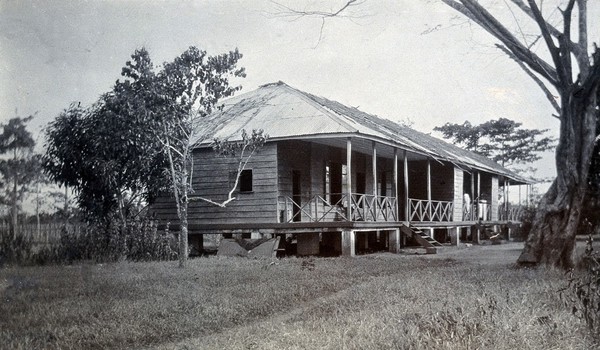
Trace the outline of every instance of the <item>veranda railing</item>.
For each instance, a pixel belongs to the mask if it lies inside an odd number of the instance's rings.
[[[294,200],[294,197],[284,196],[280,196],[278,201],[280,216],[280,222],[294,222],[298,221],[307,222],[340,221],[397,221],[397,201],[396,197],[379,196],[363,194],[352,194],[350,204],[351,206],[350,217],[348,217],[348,194],[326,194],[324,195],[313,195],[307,201],[304,197],[301,201]]]
[[[453,213],[454,203],[450,201],[422,200],[409,198],[409,215],[410,221],[429,222],[447,222],[453,220]]]
[[[514,206],[510,205],[507,209],[503,206],[498,207],[498,214],[499,220],[506,221],[520,221],[524,211],[524,207],[523,207],[519,205]]]
[[[397,212],[397,197],[378,196],[365,194],[352,194],[352,221],[398,221]]]

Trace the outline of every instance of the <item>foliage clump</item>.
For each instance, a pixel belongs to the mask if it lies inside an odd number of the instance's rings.
[[[530,233],[532,228],[535,215],[537,208],[535,205],[527,205],[529,206],[524,206],[521,214],[520,219],[521,225],[517,228],[515,233],[512,237],[517,241],[525,241]]]
[[[144,261],[171,260],[177,257],[176,241],[174,235],[167,230],[159,230],[156,221],[146,218],[131,220],[124,224],[117,220],[113,220],[102,223],[92,223],[77,225],[64,224],[61,232],[60,241],[56,244],[46,244],[41,247],[37,247],[33,239],[24,233],[16,236],[0,235],[0,265],[38,265],[58,263],[69,263],[86,260],[97,262],[110,262],[123,260],[132,261]]]
[[[169,260],[174,259],[177,255],[175,247],[174,237],[167,231],[158,230],[156,222],[146,219],[128,221],[125,226],[115,219],[107,224],[90,224],[82,228],[80,232],[65,229],[61,236],[61,243],[56,254],[58,259],[67,262],[78,260],[90,260],[98,262],[106,262],[123,260],[134,261]]]
[[[598,331],[600,328],[600,252],[593,250],[593,236],[590,234],[587,240],[585,252],[578,265],[578,269],[571,269],[568,275],[568,286],[561,291],[561,295],[572,309],[572,313],[584,320],[592,332],[591,333],[600,340],[600,335]]]
[[[0,267],[5,264],[31,261],[33,248],[33,242],[29,237],[19,234],[15,236],[7,233],[8,232],[0,232]]]
[[[516,164],[530,163],[541,159],[540,154],[555,147],[555,139],[544,135],[549,129],[527,129],[522,127],[522,123],[505,118],[500,118],[477,125],[472,125],[468,120],[461,124],[446,123],[442,126],[435,127],[434,130],[441,132],[444,138],[449,139],[466,149],[490,158],[504,166],[512,166]]]

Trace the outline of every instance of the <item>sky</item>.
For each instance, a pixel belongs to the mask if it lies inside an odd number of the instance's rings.
[[[135,49],[146,46],[155,64],[172,60],[189,46],[196,46],[214,55],[238,48],[244,56],[240,64],[246,68],[247,76],[241,83],[245,93],[264,84],[281,80],[298,89],[334,100],[395,121],[412,121],[415,129],[428,133],[447,122],[461,123],[467,120],[474,124],[502,117],[522,122],[524,127],[550,129],[549,135],[558,137],[558,120],[552,117],[553,110],[540,89],[516,64],[494,48],[495,40],[474,25],[469,25],[453,10],[436,0],[368,0],[346,13],[349,17],[326,20],[323,27],[320,19],[282,17],[277,3],[267,0],[173,0],[116,0],[98,1],[56,0],[52,1],[0,0],[0,123],[18,115],[23,117],[35,113],[30,129],[40,136],[42,128],[73,102],[89,105],[110,89],[120,75],[121,69]],[[334,0],[327,3],[306,0],[286,2],[297,8],[335,9],[342,1]],[[535,165],[540,176],[552,176],[555,172],[551,152]],[[600,18],[599,8],[590,8],[589,18]],[[591,39],[598,39],[598,31],[590,32]],[[500,0],[495,7],[506,6]]]

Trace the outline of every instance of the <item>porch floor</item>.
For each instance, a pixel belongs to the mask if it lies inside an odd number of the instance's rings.
[[[332,221],[330,222],[302,222],[280,223],[242,223],[220,224],[200,224],[190,223],[188,227],[190,234],[233,234],[253,232],[259,232],[265,234],[278,234],[299,233],[322,232],[340,232],[349,230],[356,231],[391,230],[406,226],[407,222],[403,221]],[[505,221],[460,221],[458,222],[410,222],[411,226],[419,228],[439,228],[470,227],[478,225],[517,225],[521,223],[517,222]],[[177,230],[179,225],[171,225],[170,229]]]

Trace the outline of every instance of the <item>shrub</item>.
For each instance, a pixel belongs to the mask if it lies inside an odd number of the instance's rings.
[[[173,236],[167,231],[158,231],[156,222],[146,219],[141,219],[128,222],[124,225],[112,222],[89,224],[79,232],[65,228],[62,233],[60,247],[58,251],[58,260],[68,261],[81,260],[90,260],[101,262],[124,260],[136,261],[167,260],[173,259],[177,257],[176,243]]]
[[[177,258],[177,243],[173,235],[167,230],[158,231],[156,222],[148,219],[131,220],[125,224],[116,224],[112,221],[101,223],[90,223],[86,225],[64,225],[61,232],[59,244],[50,244],[34,249],[31,237],[24,235],[13,236],[8,234],[0,235],[0,266],[7,264],[27,265],[32,264],[68,263],[80,260],[90,260],[98,262],[106,262],[122,260],[139,261],[162,260],[169,260]]]
[[[0,266],[7,264],[18,264],[27,263],[32,259],[33,251],[33,242],[30,236],[22,235],[13,235],[6,232],[0,235]]]
[[[587,241],[585,253],[579,262],[577,268],[570,271],[568,277],[568,286],[561,290],[561,295],[572,310],[573,314],[585,320],[586,323],[594,335],[599,338],[600,320],[600,252],[594,252],[592,235],[590,234]]]
[[[525,241],[527,238],[532,228],[532,226],[537,207],[532,205],[523,207],[523,211],[521,215],[521,225],[515,232],[513,238],[517,241]]]

